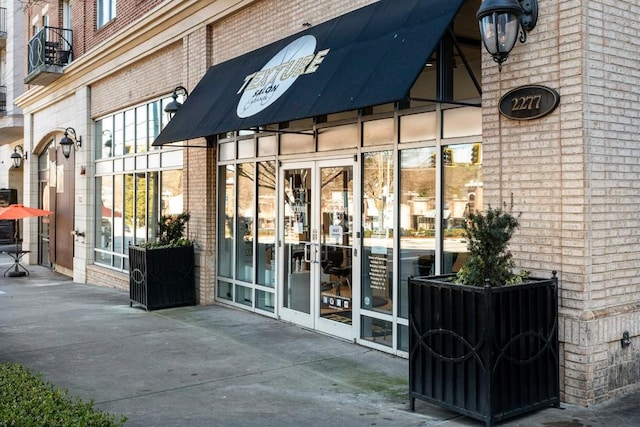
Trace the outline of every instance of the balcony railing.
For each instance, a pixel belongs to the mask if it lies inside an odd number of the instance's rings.
[[[0,86],[0,113],[2,113],[6,112],[6,104],[7,90],[6,86]]]
[[[25,79],[25,83],[45,85],[59,78],[62,74],[62,68],[72,61],[72,30],[68,29],[52,27],[44,27],[28,42],[28,74]]]

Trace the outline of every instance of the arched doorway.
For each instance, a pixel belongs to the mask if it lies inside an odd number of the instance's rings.
[[[56,141],[56,136],[51,136],[40,153],[38,159],[38,207],[53,211],[55,215],[39,218],[38,227],[38,263],[43,266],[52,267],[63,274],[72,275],[73,263],[74,237],[72,233],[74,224],[74,196],[75,192],[74,169],[74,153],[72,152],[69,159],[65,159]]]

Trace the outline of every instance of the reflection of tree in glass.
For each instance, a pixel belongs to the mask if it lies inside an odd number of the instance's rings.
[[[436,154],[435,147],[426,147],[422,148],[403,150],[401,153],[401,191],[402,203],[406,203],[414,197],[430,198],[431,202],[430,209],[435,209],[435,163],[434,159]]]
[[[238,236],[250,236],[252,233],[252,229],[254,217],[254,188],[255,170],[254,163],[237,164],[237,171],[238,175],[237,182],[237,202],[238,218],[237,220]]]
[[[386,207],[387,197],[392,194],[393,188],[393,174],[394,168],[392,151],[383,151],[379,152],[364,153],[364,171],[363,190],[368,199],[374,202],[376,209],[380,216],[380,230],[384,229],[384,211]]]
[[[262,162],[258,163],[258,185],[263,188],[275,190],[276,186],[276,167],[275,162],[271,161],[266,162]]]
[[[449,147],[454,153],[453,157],[454,161],[452,165],[444,168],[445,199],[448,201],[453,198],[466,198],[469,190],[466,186],[472,182],[482,182],[482,169],[480,164],[474,164],[469,161],[465,162],[455,161],[458,158],[464,158],[464,155],[456,156],[456,152],[469,152],[474,144],[461,144]]]
[[[147,177],[145,173],[138,173],[134,175],[132,174],[125,175],[125,205],[124,209],[125,213],[125,224],[129,226],[133,226],[134,218],[134,212],[135,214],[135,218],[136,226],[143,226],[146,222],[147,188]],[[156,192],[152,192],[149,196],[154,196]],[[135,196],[135,213],[134,211],[134,195]],[[132,179],[135,175],[136,180]]]
[[[183,209],[182,197],[183,195],[183,174],[182,170],[170,170],[168,171],[163,171],[161,176],[162,182],[162,215],[182,213]]]

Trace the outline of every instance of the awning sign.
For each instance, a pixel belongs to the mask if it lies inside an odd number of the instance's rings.
[[[381,0],[316,25],[232,59],[213,65],[190,93],[184,104],[156,138],[152,145],[158,146],[168,143],[218,135],[231,131],[256,128],[384,104],[406,99],[442,37],[447,31],[465,0]]]
[[[315,73],[330,49],[326,49],[315,53],[316,39],[313,35],[305,35],[293,41],[274,56],[261,70],[246,76],[243,85],[237,93],[242,95],[236,109],[238,117],[245,118],[255,115],[268,107],[285,93],[301,75]]]

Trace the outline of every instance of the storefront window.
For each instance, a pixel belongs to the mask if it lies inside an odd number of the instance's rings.
[[[144,106],[137,107],[135,111],[136,115],[135,122],[136,120],[136,132],[135,137],[136,143],[135,145],[136,147],[135,152],[140,153],[147,151],[147,132],[148,128],[147,115],[147,105],[142,105]]]
[[[96,122],[96,159],[108,158],[113,156],[113,117],[110,117]]]
[[[146,204],[147,200],[147,180],[144,173],[139,173],[135,175],[135,211],[134,215],[135,221],[135,244],[139,244],[139,243],[147,240],[147,226],[146,217],[147,208]]]
[[[114,240],[114,252],[122,255],[125,249],[124,234],[125,227],[124,218],[124,196],[123,189],[124,175],[116,175],[112,177],[114,178],[113,188],[114,206],[113,204],[114,216],[114,221],[113,225],[114,235],[113,242]]]
[[[400,151],[400,222],[399,303],[398,316],[408,318],[408,276],[425,276],[435,274],[436,236],[436,151],[435,147],[425,147]]]
[[[126,270],[128,257],[128,245],[156,239],[160,215],[183,213],[183,173],[182,169],[155,170],[163,163],[175,168],[181,168],[182,154],[179,150],[156,151],[148,152],[150,144],[159,133],[163,124],[161,104],[166,100],[157,100],[96,120],[95,124],[96,180],[96,226],[95,263]],[[113,157],[128,155],[125,161],[104,161]]]
[[[255,175],[254,163],[245,163],[237,165],[237,207],[236,236],[238,236],[236,248],[236,279],[252,283],[254,272],[253,255],[254,225],[254,201],[255,193],[254,189]]]
[[[159,149],[159,147],[153,147],[152,144],[159,134],[162,128],[162,119],[163,111],[161,108],[161,101],[156,101],[148,104],[148,147],[151,149]]]
[[[113,147],[112,156],[122,156],[124,153],[124,113],[119,113],[113,116],[114,123],[113,136]]]
[[[162,172],[161,195],[161,215],[173,215],[183,213],[183,174],[182,170],[170,170]]]
[[[134,174],[126,174],[124,177],[124,244],[125,248],[134,243],[134,232],[135,222],[134,218],[135,212],[135,207]]]
[[[217,297],[223,299],[227,300],[231,300],[232,298],[232,284],[228,282],[222,281],[218,281],[217,287]]]
[[[235,203],[235,165],[228,165],[220,167],[218,194],[218,204],[219,208],[218,219],[218,275],[222,277],[232,278],[233,266],[233,243],[235,234],[234,229]]]
[[[135,110],[128,110],[124,112],[124,119],[125,123],[124,132],[124,155],[135,153],[135,145],[136,141],[135,132]]]
[[[276,179],[276,166],[274,161],[258,163],[258,211],[257,246],[258,284],[272,288],[275,286],[276,266],[275,256],[276,222],[276,193],[275,189]]]
[[[393,330],[393,326],[392,322],[365,316],[361,316],[361,332],[362,338],[388,347],[392,347]]]
[[[114,207],[113,177],[110,176],[96,178],[96,188],[100,190],[99,196],[100,198],[100,203],[98,206],[98,216],[101,220],[96,223],[97,227],[96,237],[96,248],[111,251],[113,250]]]
[[[275,310],[275,298],[273,292],[264,291],[260,290],[256,290],[256,308],[267,311],[273,313]]]
[[[362,297],[361,304],[363,309],[391,314],[393,307],[393,270],[394,212],[395,196],[393,191],[395,168],[393,150],[367,153],[363,154],[362,198],[362,216],[363,240]],[[368,330],[366,325],[378,325],[375,321],[363,322],[363,338],[373,336],[373,330]]]
[[[481,143],[476,143],[445,146],[442,150],[443,168],[443,210],[442,214],[443,228],[443,262],[442,269],[443,273],[457,272],[467,259],[467,246],[464,236],[464,223],[466,215],[471,211],[482,209],[483,203],[483,190],[481,156]]]

